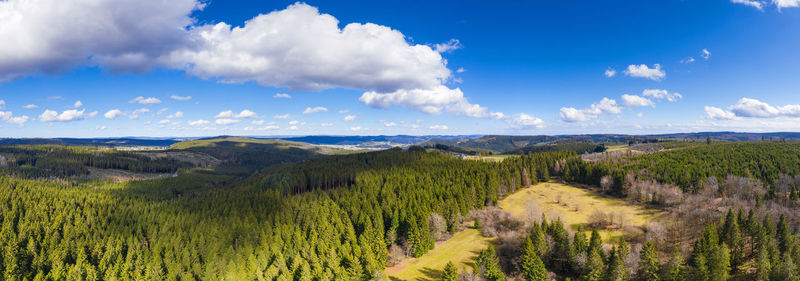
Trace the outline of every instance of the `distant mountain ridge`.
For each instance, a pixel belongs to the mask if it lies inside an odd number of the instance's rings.
[[[694,133],[656,134],[642,135],[608,134],[564,135],[423,135],[419,136],[407,135],[348,136],[342,135],[276,136],[243,136],[256,139],[280,139],[317,145],[358,145],[366,143],[386,143],[392,145],[429,145],[442,144],[450,146],[457,146],[503,152],[534,145],[561,141],[576,140],[590,141],[598,143],[607,142],[626,142],[633,139],[647,139],[689,141],[703,141],[709,137],[717,141],[746,141],[773,140],[800,140],[800,132],[745,133],[741,132],[696,132]],[[0,145],[54,145],[77,146],[159,146],[166,147],[182,141],[227,138],[233,136],[218,136],[214,137],[170,137],[158,138],[136,137],[106,138],[0,138]]]

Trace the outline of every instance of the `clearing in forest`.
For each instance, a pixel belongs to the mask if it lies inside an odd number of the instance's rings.
[[[451,261],[455,264],[459,271],[465,268],[471,268],[475,259],[480,251],[489,246],[493,239],[482,236],[477,229],[468,228],[457,233],[449,239],[436,245],[435,248],[419,258],[409,258],[397,265],[390,267],[385,270],[385,274],[392,280],[420,281],[425,280],[440,280],[441,275],[446,264]]]
[[[572,229],[577,231],[581,229],[589,231],[588,225],[592,217],[602,214],[606,215],[605,221],[613,225],[608,229],[599,231],[601,235],[607,243],[623,234],[620,228],[620,221],[623,226],[642,226],[659,215],[659,211],[639,206],[633,205],[621,200],[602,196],[588,190],[556,182],[544,182],[518,191],[501,200],[499,205],[506,211],[520,219],[525,220],[532,217],[540,218],[543,212],[549,221],[560,216],[563,222]]]

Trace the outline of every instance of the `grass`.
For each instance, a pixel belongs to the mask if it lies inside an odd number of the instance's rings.
[[[467,159],[472,160],[483,160],[493,162],[501,162],[505,159],[511,157],[517,156],[518,155],[505,154],[501,154],[499,155],[479,156],[467,156]]]
[[[611,145],[613,146],[608,146],[606,150],[608,152],[620,151],[624,151],[628,149],[628,145]]]
[[[439,280],[445,266],[448,262],[453,261],[459,271],[466,267],[471,268],[474,260],[477,256],[480,250],[486,249],[493,240],[493,238],[483,237],[478,230],[469,228],[457,233],[449,239],[436,245],[435,248],[419,258],[410,258],[405,260],[399,264],[385,270],[385,274],[392,280],[403,280],[407,281],[428,280]]]
[[[535,202],[540,210],[547,216],[548,220],[559,216],[571,228],[577,231],[585,228],[592,213],[598,210],[608,213],[625,216],[627,225],[642,226],[650,220],[654,219],[659,215],[659,211],[629,204],[621,200],[601,196],[590,191],[564,184],[553,182],[547,182],[538,184],[528,188],[520,190],[500,201],[500,205],[504,210],[521,219],[530,218],[529,201]],[[610,242],[623,234],[618,230],[604,230],[599,232],[606,242]]]

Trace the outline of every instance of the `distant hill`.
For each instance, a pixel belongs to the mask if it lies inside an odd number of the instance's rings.
[[[483,149],[498,152],[511,152],[518,153],[526,147],[569,141],[586,141],[596,143],[624,143],[630,141],[704,141],[709,137],[716,141],[733,141],[788,140],[800,140],[800,133],[794,132],[752,133],[724,132],[698,132],[694,133],[659,134],[645,135],[606,134],[562,135],[550,136],[546,135],[520,136],[488,135],[476,138],[449,139],[431,138],[419,144],[425,146],[431,146],[438,144],[468,148]],[[529,151],[539,151],[537,147]]]
[[[7,138],[3,139],[0,139],[0,145],[52,145],[75,146],[109,146],[113,147],[122,146],[160,146],[165,147],[181,141],[183,139],[171,138],[160,139],[140,138],[18,138]]]
[[[285,140],[292,141],[302,142],[319,145],[357,145],[370,142],[386,142],[401,145],[409,145],[418,144],[434,138],[443,140],[468,139],[480,137],[480,135],[456,136],[420,136],[402,135],[390,136],[380,135],[378,136],[314,136],[292,137],[280,138]]]

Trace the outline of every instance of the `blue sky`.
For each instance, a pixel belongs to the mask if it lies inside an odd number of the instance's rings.
[[[755,132],[800,131],[800,0],[754,1],[745,0],[673,1],[525,1],[516,2],[454,1],[173,1],[96,1],[92,3],[7,0],[0,2],[0,38],[7,38],[0,50],[0,137],[200,136],[223,135],[251,135],[504,134],[659,133],[730,130]]]

